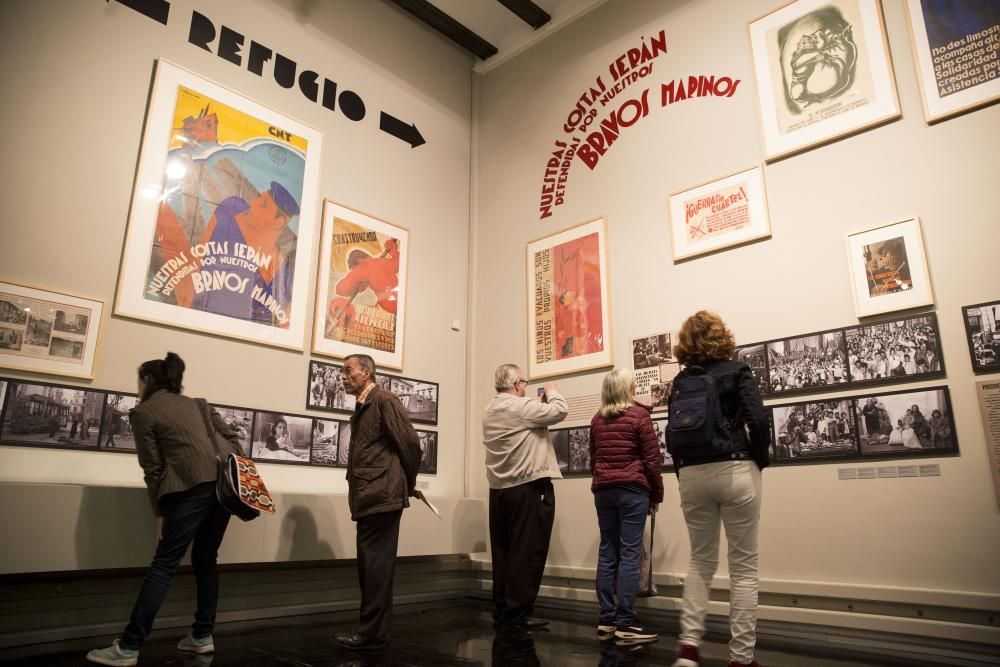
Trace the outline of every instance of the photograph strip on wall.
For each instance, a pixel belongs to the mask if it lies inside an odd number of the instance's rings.
[[[317,213],[322,134],[302,123],[161,59],[157,64],[146,120],[118,283],[114,312],[123,316],[285,348],[302,349],[309,319],[307,304]]]
[[[995,102],[1000,100],[1000,5],[994,0],[963,0],[959,2],[936,0],[906,0],[913,52],[922,98],[926,122],[933,123]]]
[[[976,374],[1000,372],[1000,300],[962,307],[962,311],[968,347],[973,370]]]
[[[762,398],[767,398],[934,379],[946,375],[936,313],[924,314],[869,323],[738,346],[733,359],[748,365],[758,382]]]
[[[438,423],[439,383],[377,372],[375,380],[379,387],[392,393],[399,398],[410,420],[415,423],[435,425]],[[307,409],[341,413],[353,413],[357,400],[347,392],[342,378],[343,364],[310,360],[306,405]]]
[[[880,0],[793,0],[750,22],[747,26],[757,86],[757,96],[766,160],[771,161],[882,124],[901,115]]]
[[[877,458],[888,459],[927,456],[951,456],[959,453],[954,417],[948,387],[944,385],[888,392],[872,393],[768,406],[772,421],[771,461],[776,465],[866,460]]]

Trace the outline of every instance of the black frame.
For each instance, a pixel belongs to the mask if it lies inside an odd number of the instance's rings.
[[[252,460],[253,434],[256,420],[257,410],[248,407],[223,404],[209,404],[213,410],[237,410],[246,411],[251,413],[251,419],[248,434],[248,449],[244,452],[241,445],[241,455]]]
[[[557,460],[560,465],[560,470],[565,476],[590,475],[590,460],[589,448],[590,428],[588,424],[583,426],[565,427],[554,429],[549,429]],[[583,432],[587,444],[585,460],[579,465],[574,466],[570,445],[570,433],[574,431]],[[561,467],[564,462],[566,466],[565,470]]]
[[[98,448],[102,451],[113,453],[130,454],[135,455],[137,451],[133,439],[133,445],[131,449],[114,449],[106,447],[102,444],[106,436],[112,435],[104,432],[112,427],[108,420],[108,416],[109,404],[112,396],[119,396],[133,398],[138,398],[138,394],[127,392],[122,392],[106,391],[102,405],[101,434],[101,438],[98,444]],[[131,424],[128,429],[131,430]]]
[[[1000,310],[1000,300],[996,300],[962,307],[963,322],[966,335],[966,339],[973,371],[976,374],[981,374],[996,373],[1000,372],[1000,354],[995,353],[994,362],[986,365],[980,363],[976,356],[973,338],[976,332],[971,331],[969,316],[970,310],[984,308],[992,306]],[[1000,330],[993,333],[994,338],[1000,337]]]
[[[345,365],[341,363],[334,363],[310,358],[307,374],[305,408],[311,410],[316,410],[330,413],[349,414],[354,411],[354,406],[340,408],[330,407],[312,402],[312,385],[313,365],[335,369],[341,374]],[[376,372],[376,383],[397,380],[430,385],[434,386],[434,415],[431,419],[415,417],[408,410],[407,414],[411,422],[420,424],[437,425],[439,420],[440,392],[439,383],[390,373]],[[353,396],[348,395],[353,400]]]
[[[74,451],[108,451],[100,449],[100,444],[104,429],[104,416],[107,391],[72,385],[36,381],[19,378],[0,377],[6,384],[0,416],[0,444],[6,445]],[[56,443],[30,441],[10,439],[11,435],[6,432],[7,412],[13,387],[18,385],[25,385],[58,388],[91,393],[99,396],[101,409],[99,422],[96,431],[96,441],[93,445],[80,446]]]
[[[314,427],[313,420],[316,419],[312,416],[271,410],[255,410],[254,421],[254,434],[251,435],[251,456],[253,453],[254,437],[259,427],[263,427],[262,415],[277,415],[281,417],[290,417],[308,420],[308,438],[307,451],[310,459],[303,461],[296,461],[264,458],[252,456],[250,458],[256,463],[262,463],[288,465],[311,465],[312,441]]]
[[[417,434],[428,434],[432,437],[426,448],[422,453],[418,474],[437,475],[439,432],[426,429],[416,429]],[[430,449],[430,455],[427,454]]]
[[[311,424],[310,447],[310,458],[309,465],[320,467],[338,468],[345,467],[339,464],[339,435],[341,426],[345,423],[349,423],[344,420],[316,418],[314,417]],[[337,424],[337,436],[333,439],[334,463],[323,463],[315,461],[316,437],[316,426],[318,422],[331,423]]]

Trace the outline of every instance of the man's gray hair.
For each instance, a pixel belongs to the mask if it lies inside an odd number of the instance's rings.
[[[523,375],[521,369],[517,365],[511,364],[504,364],[497,367],[495,374],[495,390],[498,392],[504,392],[514,387],[517,382]]]
[[[351,354],[344,358],[345,363],[352,358],[357,360],[358,366],[363,369],[370,371],[370,377],[373,382],[375,380],[376,370],[376,366],[373,358],[366,354]]]

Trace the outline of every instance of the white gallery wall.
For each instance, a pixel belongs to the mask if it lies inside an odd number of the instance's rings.
[[[409,229],[408,298],[403,375],[440,383],[438,474],[419,477],[434,497],[462,497],[465,417],[466,338],[471,58],[387,3],[278,0],[171,0],[166,26],[118,2],[79,2],[75,0],[16,0],[0,4],[0,77],[9,96],[0,113],[5,131],[0,143],[8,161],[4,174],[6,190],[17,202],[0,219],[0,280],[32,284],[104,300],[109,314],[114,298],[154,64],[161,57],[322,132],[320,195]],[[106,319],[92,384],[47,375],[40,380],[134,392],[137,364],[174,350],[186,361],[185,392],[216,403],[324,417],[305,408],[321,206],[308,212],[318,227],[313,246],[298,250],[310,254],[310,271],[298,277],[309,284],[306,351],[292,351],[116,317]],[[141,473],[132,455],[0,446],[0,482],[47,482],[142,486]],[[272,58],[259,77],[247,69],[247,53],[252,39],[314,71],[361,97],[366,107],[366,117],[356,122],[274,82]],[[261,469],[272,492],[347,493],[343,469],[264,464]],[[206,51],[187,41],[194,11],[210,19],[219,34],[224,26],[244,36],[241,67],[218,56],[218,36]],[[378,129],[381,110],[415,124],[427,142],[416,148]],[[11,371],[3,375],[39,378]]]
[[[741,344],[856,324],[844,241],[847,234],[918,215],[922,223],[947,369],[947,379],[892,387],[886,391],[945,383],[950,387],[961,456],[918,461],[940,464],[940,477],[838,481],[837,464],[772,468],[765,471],[760,563],[764,591],[882,599],[932,599],[959,607],[995,607],[1000,585],[996,564],[1000,527],[960,307],[1000,298],[1000,268],[995,247],[1000,216],[993,197],[1000,179],[1000,106],[993,106],[931,126],[925,124],[903,1],[884,0],[884,16],[902,113],[900,120],[765,166],[772,233],[771,239],[680,263],[673,263],[667,209],[669,194],[764,162],[746,22],[775,8],[775,0],[632,0],[608,2],[517,58],[485,74],[478,84],[473,202],[474,282],[468,473],[473,496],[488,497],[477,421],[493,394],[493,369],[502,362],[528,363],[525,243],[600,216],[607,216],[614,358],[618,367],[630,367],[630,338],[676,329],[687,316],[704,307],[721,313]],[[629,50],[664,31],[670,52],[655,59],[652,72],[598,111],[597,120],[650,88],[650,113],[624,130],[592,170],[575,158],[565,185],[564,202],[541,220],[539,210],[546,164],[579,97],[600,77],[611,82],[608,66]],[[557,514],[548,565],[594,568],[599,540],[589,477],[575,477],[556,484]],[[684,575],[690,550],[673,473],[664,473],[665,499],[657,520],[654,571],[664,575]],[[660,106],[660,85],[692,75],[728,76],[741,81],[732,97],[698,97]],[[557,378],[560,391],[570,397],[598,394],[604,370]]]

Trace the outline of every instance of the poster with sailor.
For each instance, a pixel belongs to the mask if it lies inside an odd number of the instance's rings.
[[[157,66],[135,186],[115,306],[116,314],[277,346],[302,349],[306,329],[309,264],[315,233],[321,135],[318,131],[161,59]]]
[[[408,230],[329,200],[324,205],[313,341],[313,353],[343,358],[351,354],[367,354],[373,358],[378,368],[403,369],[403,360],[407,265],[409,254]]]

